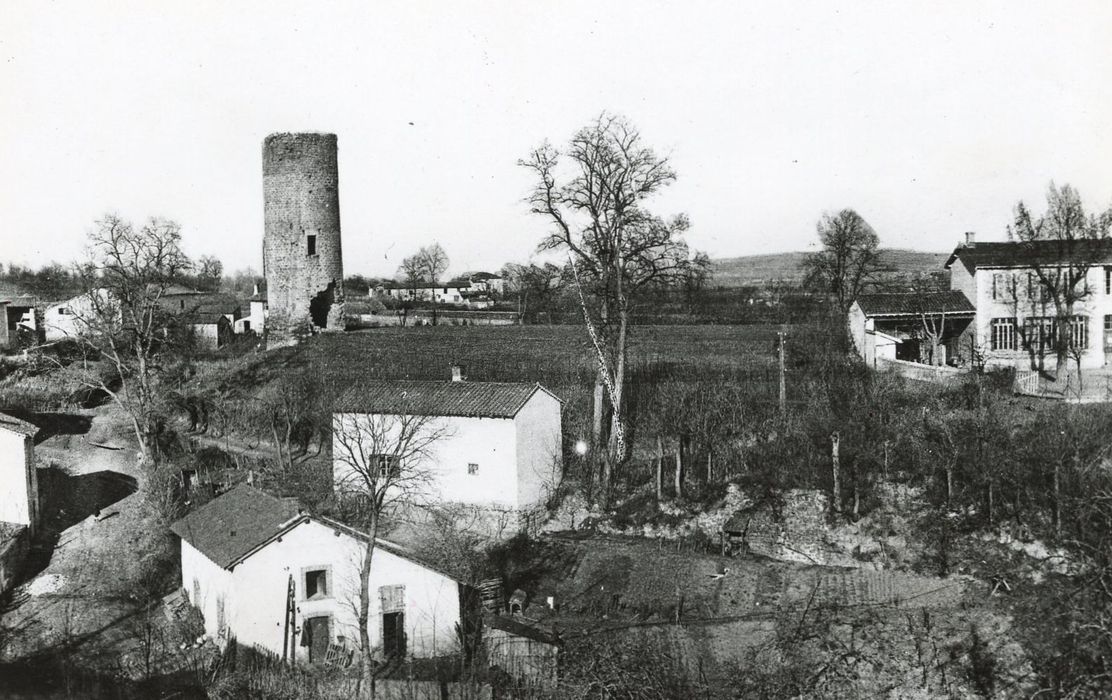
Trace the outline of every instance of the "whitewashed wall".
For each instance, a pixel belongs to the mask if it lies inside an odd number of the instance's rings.
[[[232,574],[209,559],[186,541],[182,539],[181,548],[182,585],[191,603],[200,610],[204,618],[206,635],[215,638],[219,637],[221,632],[218,626],[218,608],[222,600],[225,607],[225,620],[230,629],[234,626],[233,615],[236,603],[232,598]]]
[[[365,549],[364,542],[316,521],[308,521],[297,526],[235,567],[231,575],[229,623],[238,642],[247,645],[258,645],[278,655],[282,652],[284,618],[289,577],[294,576],[298,628],[304,629],[305,619],[323,615],[331,616],[330,630],[333,643],[343,636],[350,648],[358,648],[359,569]],[[368,629],[372,647],[381,649],[382,639],[379,587],[393,585],[405,585],[405,620],[409,653],[421,658],[455,651],[455,626],[460,620],[458,584],[450,578],[377,547],[372,560],[370,617]],[[306,601],[303,571],[316,568],[329,568],[329,596]],[[296,638],[295,642],[298,659],[307,660],[308,651]]]
[[[515,417],[517,440],[517,508],[529,508],[543,504],[557,484],[562,470],[562,445],[561,404],[557,399],[543,391],[537,391]]]
[[[0,520],[29,526],[32,534],[37,530],[39,513],[39,500],[37,478],[34,467],[32,439],[23,435],[0,429]]]

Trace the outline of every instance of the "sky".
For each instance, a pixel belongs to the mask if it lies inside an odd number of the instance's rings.
[[[453,274],[530,260],[548,225],[523,204],[532,180],[517,161],[546,139],[559,146],[604,110],[631,119],[649,145],[670,158],[679,179],[649,204],[658,215],[689,214],[689,244],[715,258],[814,249],[816,222],[824,212],[853,207],[877,230],[883,246],[944,251],[970,230],[981,240],[1002,240],[1015,203],[1022,199],[1041,211],[1049,181],[1074,184],[1089,208],[1112,205],[1112,2],[655,2],[644,0],[569,2],[195,2],[3,2],[0,9],[0,261],[37,265],[81,258],[87,231],[107,211],[138,221],[157,214],[180,221],[188,254],[220,256],[227,271],[261,266],[262,212],[261,146],[266,134],[282,131],[326,131],[338,134],[341,219],[345,273],[392,277],[402,257],[435,240],[446,249]]]

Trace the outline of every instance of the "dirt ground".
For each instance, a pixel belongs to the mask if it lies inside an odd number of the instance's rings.
[[[38,416],[32,419],[43,428],[35,448],[44,523],[31,556],[25,582],[15,590],[0,619],[0,661],[15,662],[64,652],[67,661],[102,672],[134,678],[149,676],[179,663],[183,644],[179,622],[160,605],[147,606],[139,584],[144,562],[154,548],[168,546],[164,528],[143,500],[144,477],[139,468],[135,442],[125,415],[111,404],[82,414]]]

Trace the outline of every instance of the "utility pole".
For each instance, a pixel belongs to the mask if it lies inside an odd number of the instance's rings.
[[[785,365],[785,333],[779,330],[777,334],[778,340],[779,387],[779,407],[782,416],[786,416],[786,388]]]

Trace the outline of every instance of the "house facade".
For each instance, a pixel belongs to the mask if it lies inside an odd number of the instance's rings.
[[[337,522],[303,512],[292,499],[277,498],[247,485],[239,485],[173,524],[171,530],[181,538],[182,588],[204,617],[206,634],[224,644],[231,640],[298,662],[321,663],[332,647],[355,651],[359,646],[360,570],[369,536]],[[367,630],[375,658],[411,657],[428,658],[452,654],[458,650],[456,630],[461,621],[463,585],[398,545],[376,539],[369,580],[370,608]]]
[[[37,476],[34,461],[34,439],[39,429],[32,424],[0,412],[0,521],[27,526],[32,536],[36,534],[40,521],[40,503]]]
[[[1081,241],[1068,244],[1058,241],[978,243],[968,234],[966,242],[954,250],[946,264],[951,273],[951,288],[962,292],[977,310],[973,331],[974,343],[987,366],[1012,366],[1025,369],[1054,364],[1056,332],[1069,332],[1082,368],[1104,367],[1112,360],[1112,241]],[[1080,276],[1076,289],[1081,290],[1070,319],[1060,319],[1044,279],[1072,273]]]
[[[404,416],[422,416],[428,420],[428,428],[439,436],[425,449],[420,468],[427,473],[421,496],[431,501],[528,516],[543,507],[561,473],[561,400],[539,384],[478,382],[465,381],[456,369],[454,381],[386,381],[363,384],[348,391],[334,406],[333,476],[336,489],[341,492],[359,488],[359,475],[341,457],[343,446],[338,444],[345,422],[376,422],[387,430],[399,430]],[[390,452],[395,441],[389,437],[383,441]]]

